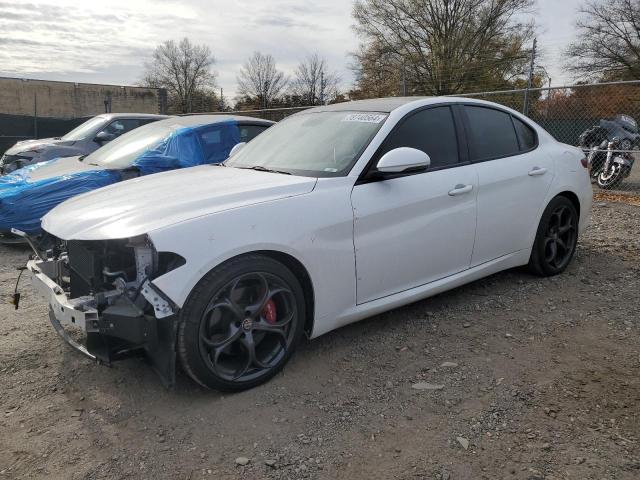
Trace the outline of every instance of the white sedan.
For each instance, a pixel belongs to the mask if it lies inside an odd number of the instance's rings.
[[[274,376],[284,366],[305,334],[311,339],[342,326],[510,268],[527,265],[540,276],[560,274],[571,261],[579,234],[589,223],[592,195],[586,160],[580,150],[557,142],[542,128],[515,111],[488,102],[459,98],[393,98],[352,102],[316,108],[291,116],[233,153],[223,166],[203,166],[131,180],[70,199],[45,216],[42,224],[52,246],[28,264],[36,287],[49,299],[53,326],[75,347],[91,357],[107,363],[132,353],[145,352],[168,385],[174,382],[176,359],[196,382],[211,389],[238,390],[253,387]],[[86,345],[77,344],[66,332],[70,324],[86,332]]]

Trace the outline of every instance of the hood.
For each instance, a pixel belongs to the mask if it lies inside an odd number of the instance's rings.
[[[66,141],[59,138],[44,138],[46,139],[28,140],[17,142],[14,146],[5,151],[5,155],[17,155],[24,152],[36,149],[38,150],[55,145],[64,146],[72,145],[74,141]]]
[[[104,170],[102,167],[86,164],[78,159],[80,157],[66,157],[32,164],[16,170],[6,175],[0,176],[0,194],[7,191],[8,188],[22,187],[41,182],[45,180],[64,177],[87,171]]]
[[[195,218],[249,205],[305,194],[312,191],[317,181],[313,178],[207,165],[137,178],[75,197],[58,206],[43,218],[42,226],[45,231],[65,240],[102,240],[132,237]]]
[[[28,181],[33,182],[46,179],[47,178],[64,176],[84,171],[102,169],[102,167],[87,164],[79,160],[80,157],[77,156],[73,157],[65,157],[43,162],[28,166],[20,170],[16,170],[12,175],[20,175],[25,177]],[[21,174],[25,171],[25,175]]]
[[[72,197],[120,181],[120,173],[87,165],[79,161],[77,157],[69,157],[30,165],[5,176],[0,176],[0,232],[9,232],[13,227],[32,235],[40,234],[40,219],[55,206]]]

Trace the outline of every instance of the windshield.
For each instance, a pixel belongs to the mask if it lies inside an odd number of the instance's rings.
[[[120,169],[130,167],[135,160],[143,153],[148,150],[155,147],[170,134],[173,130],[182,128],[182,125],[171,124],[167,124],[166,121],[160,121],[139,127],[121,136],[87,156],[83,161],[89,164],[96,165],[111,169]]]
[[[93,134],[98,133],[94,131],[105,124],[106,119],[100,116],[96,116],[88,120],[69,132],[61,138],[66,141],[77,141],[82,140]]]
[[[226,166],[241,168],[263,168],[291,173],[296,175],[325,177],[346,175],[357,160],[360,154],[369,143],[387,118],[387,114],[375,113],[341,112],[312,112],[298,114],[288,118],[273,126],[250,142],[242,150],[225,162]]]

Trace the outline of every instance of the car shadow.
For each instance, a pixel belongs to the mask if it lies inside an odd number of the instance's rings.
[[[134,358],[117,362],[111,367],[97,367],[87,360],[82,360],[84,366],[78,367],[78,355],[70,349],[65,353],[61,371],[77,371],[83,385],[100,396],[111,396],[119,402],[132,401],[136,403],[170,405],[174,408],[195,408],[209,405],[216,401],[230,398],[247,403],[258,400],[266,388],[269,394],[280,388],[291,388],[292,383],[308,384],[309,371],[328,362],[327,358],[336,358],[347,355],[352,351],[356,342],[370,342],[390,336],[395,332],[409,328],[420,328],[428,323],[432,315],[441,315],[454,305],[458,314],[446,320],[459,323],[450,327],[462,327],[465,322],[473,321],[473,309],[481,299],[498,298],[534,282],[551,283],[555,278],[570,277],[582,277],[589,269],[593,256],[578,252],[577,258],[562,276],[551,278],[543,278],[532,275],[523,268],[513,269],[498,273],[437,295],[363,320],[328,333],[314,340],[301,342],[294,356],[284,370],[264,385],[244,392],[234,393],[211,391],[200,386],[177,366],[176,383],[173,388],[165,388],[147,360],[143,358]],[[610,254],[598,254],[598,265],[610,265],[623,260]],[[138,392],[132,397],[132,391]]]

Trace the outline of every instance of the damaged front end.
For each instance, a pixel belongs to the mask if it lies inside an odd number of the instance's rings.
[[[56,330],[72,347],[98,362],[109,365],[114,361],[143,353],[148,357],[167,387],[175,384],[175,349],[178,308],[152,283],[154,279],[184,264],[184,259],[176,254],[156,251],[151,242],[146,236],[120,240],[86,241],[51,239],[46,250],[35,248],[36,257],[28,262],[27,269],[31,272],[34,286],[49,301],[51,322]],[[75,329],[84,332],[84,344],[75,340],[71,332]]]

